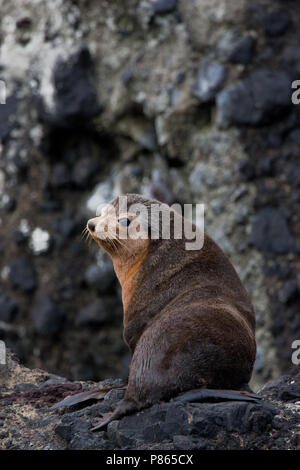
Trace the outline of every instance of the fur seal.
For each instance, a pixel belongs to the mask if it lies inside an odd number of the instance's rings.
[[[198,250],[186,250],[186,238],[176,239],[171,229],[170,239],[157,238],[137,239],[120,239],[120,229],[125,226],[127,231],[136,219],[130,212],[131,204],[143,204],[149,213],[152,205],[162,203],[134,194],[126,194],[128,210],[120,214],[116,222],[116,233],[113,237],[108,231],[103,238],[103,226],[109,221],[110,215],[103,210],[100,216],[89,220],[86,226],[90,235],[111,256],[116,274],[121,284],[124,313],[124,339],[132,354],[127,388],[124,397],[112,415],[93,429],[103,428],[111,421],[150,406],[162,400],[167,400],[178,395],[182,401],[195,401],[208,398],[257,400],[258,396],[249,392],[247,385],[251,376],[256,353],[255,330],[255,315],[250,299],[231,262],[213,240],[205,232],[203,247]],[[171,227],[174,220],[174,211],[164,203],[164,210],[169,212]],[[120,196],[110,203],[118,213]],[[150,227],[144,226],[140,229],[149,233]],[[180,216],[181,225],[188,222]]]

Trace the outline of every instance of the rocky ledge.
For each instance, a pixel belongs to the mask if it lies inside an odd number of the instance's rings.
[[[119,389],[110,390],[101,400],[56,410],[51,409],[53,404],[69,395],[98,386],[102,387],[122,385],[121,380],[108,380],[96,384],[91,382],[73,382],[38,369],[31,370],[22,366],[12,354],[8,352],[6,365],[0,365],[0,449],[41,449],[45,450],[68,449],[148,449],[167,450],[180,449],[184,450],[205,449],[300,449],[300,441],[299,415],[300,409],[300,366],[295,367],[291,372],[275,381],[269,382],[259,393],[263,398],[260,403],[237,402],[232,401],[217,403],[192,403],[186,404],[178,402],[161,403],[141,412],[110,423],[106,432],[93,433],[90,429],[98,421],[101,416],[112,411],[125,392]]]

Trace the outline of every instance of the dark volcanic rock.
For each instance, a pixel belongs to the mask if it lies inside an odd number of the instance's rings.
[[[262,251],[270,252],[279,254],[291,252],[295,249],[293,240],[290,233],[285,216],[281,210],[270,207],[266,207],[259,210],[253,221],[252,228],[252,232],[250,238],[250,242],[257,248]]]
[[[300,74],[300,47],[299,45],[291,44],[293,45],[288,45],[283,52],[283,60],[285,69],[288,67],[292,74],[295,79],[298,79]]]
[[[51,186],[54,188],[65,188],[69,186],[70,186],[71,179],[70,172],[69,168],[63,162],[59,162],[54,165],[52,170],[51,181]]]
[[[232,45],[232,49],[229,55],[229,60],[233,63],[247,64],[251,63],[255,54],[256,48],[256,39],[251,36],[247,36],[239,39],[234,43]]]
[[[65,407],[59,410],[52,410],[50,406],[65,397],[79,392],[85,389],[91,389],[91,385],[57,381],[49,384],[49,375],[40,370],[28,370],[17,364],[8,350],[8,366],[5,374],[6,388],[0,395],[0,404],[5,405],[3,419],[1,448],[34,449],[46,448],[65,449],[180,449],[184,450],[203,449],[296,449],[299,445],[299,425],[298,406],[300,387],[299,365],[290,373],[274,382],[267,384],[261,393],[263,399],[257,403],[231,401],[215,403],[185,403],[172,401],[160,403],[140,412],[110,423],[106,431],[95,433],[91,432],[92,427],[115,408],[124,395],[124,390],[116,389],[110,391],[94,404],[89,401],[69,408]],[[123,386],[123,382],[116,380],[106,380],[93,387]],[[18,432],[20,417],[22,417],[22,433]],[[16,403],[18,404],[18,413],[14,412]]]
[[[292,21],[289,13],[286,11],[278,9],[271,12],[263,16],[263,23],[265,34],[271,37],[279,36],[285,33],[290,26],[292,25]]]
[[[0,321],[7,322],[12,322],[17,312],[18,308],[17,304],[3,291],[1,292],[0,293]]]
[[[132,81],[133,77],[133,70],[131,66],[130,66],[124,70],[123,71],[121,75],[121,78],[124,85],[126,86]]]
[[[17,110],[20,100],[16,95],[10,95],[6,100],[6,104],[0,104],[0,140],[5,140],[9,135],[12,130],[16,124],[16,114]]]
[[[190,404],[186,406],[180,403],[171,403],[156,405],[146,410],[134,415],[123,418],[114,428],[114,435],[115,443],[122,448],[123,445],[136,447],[139,441],[147,443],[162,442],[165,440],[172,440],[174,435],[178,434],[187,436],[191,435],[206,439],[213,439],[221,432],[237,432],[241,434],[253,432],[260,432],[267,429],[272,423],[273,417],[276,413],[276,409],[268,404],[255,404],[232,402],[228,403],[208,404]]]
[[[299,145],[300,145],[300,128],[295,128],[297,129],[294,129],[289,133],[288,138],[293,142]]]
[[[162,14],[169,13],[175,10],[177,5],[177,0],[155,0],[151,5],[151,9],[154,15],[155,14]]]
[[[69,213],[65,213],[62,218],[60,218],[53,224],[54,226],[54,233],[59,235],[64,239],[70,238],[74,233],[76,228],[76,221],[75,221],[73,216]]]
[[[250,181],[254,179],[256,174],[255,167],[254,163],[249,159],[248,158],[244,158],[239,164],[239,170],[240,172],[247,181]]]
[[[91,432],[90,423],[87,419],[79,417],[75,417],[67,415],[62,418],[62,423],[56,427],[55,432],[59,436],[64,440],[68,442],[68,448],[73,450],[88,449],[113,449],[112,444],[102,438],[104,432],[101,432],[98,434]]]
[[[13,286],[20,289],[25,292],[30,292],[34,290],[37,286],[36,279],[36,274],[34,266],[31,261],[29,257],[23,256],[14,261],[10,266],[10,279]]]
[[[285,283],[283,287],[279,292],[278,294],[279,300],[283,303],[287,303],[295,299],[298,295],[298,286],[297,281],[293,280],[290,280]]]
[[[42,118],[51,124],[60,127],[75,127],[85,125],[91,119],[99,114],[102,109],[97,96],[96,90],[91,79],[91,72],[92,62],[90,52],[86,46],[81,46],[78,51],[73,54],[66,60],[58,60],[55,66],[53,74],[53,80],[55,88],[55,109],[49,113],[47,110],[42,113]]]
[[[80,310],[77,316],[76,320],[76,324],[80,326],[85,325],[101,325],[108,321],[112,316],[111,306],[106,302],[102,298],[96,301],[89,304]]]
[[[256,126],[272,121],[285,112],[291,107],[291,95],[290,90],[291,82],[287,73],[279,71],[275,72],[269,70],[261,69],[253,72],[245,79],[234,84],[228,86],[217,95],[217,104],[218,122],[220,126],[226,126],[231,124]]]
[[[267,157],[264,157],[255,164],[251,159],[247,158],[242,159],[239,164],[239,170],[241,174],[245,179],[246,181],[250,181],[258,177],[268,176],[272,175],[273,171],[273,160]]]
[[[48,294],[41,292],[38,297],[32,310],[31,314],[35,330],[40,334],[52,336],[56,334],[60,331],[64,318],[64,314],[54,301],[50,298]]]
[[[289,182],[298,186],[300,185],[300,165],[288,164],[285,169],[285,171],[286,177]]]
[[[91,159],[87,157],[83,157],[75,163],[72,173],[72,180],[75,185],[79,188],[89,188],[89,184],[91,180],[96,173],[99,168],[99,163],[97,163]]]
[[[97,264],[92,264],[87,270],[85,274],[85,280],[88,285],[96,289],[101,293],[105,293],[112,285],[115,279],[115,276],[112,263],[109,257],[104,254],[101,258]]]
[[[4,210],[8,213],[13,212],[15,210],[16,206],[16,199],[14,197],[8,196],[7,196],[6,200],[1,204]]]
[[[226,70],[224,66],[217,61],[213,61],[205,60],[202,65],[197,76],[196,82],[194,84],[192,90],[193,94],[202,101],[206,102],[212,100],[215,96],[218,90],[224,82],[226,77]]]
[[[290,402],[295,402],[300,400],[300,366],[295,366],[292,370],[290,374],[282,376],[276,380],[271,381],[265,385],[261,392],[265,396],[269,398]]]
[[[249,35],[243,36],[237,31],[229,31],[223,36],[219,42],[218,47],[218,51],[220,59],[235,63],[247,64],[251,63],[254,57],[256,50],[256,39]]]

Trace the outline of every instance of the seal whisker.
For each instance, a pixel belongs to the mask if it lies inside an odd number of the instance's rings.
[[[130,253],[130,251],[126,245],[125,241],[124,241],[117,237],[114,237],[113,240],[122,246],[122,248],[129,253]]]
[[[87,227],[85,227],[82,231],[81,235],[81,239],[85,239],[88,235],[89,237],[89,233]]]

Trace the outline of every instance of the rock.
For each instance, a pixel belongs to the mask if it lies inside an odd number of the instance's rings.
[[[69,395],[98,387],[117,386],[123,387],[124,383],[119,380],[108,380],[95,384],[47,381],[48,374],[38,369],[32,371],[17,363],[8,350],[5,392],[1,390],[0,401],[3,405],[4,414],[0,416],[3,420],[0,437],[3,448],[32,449],[46,448],[65,449],[97,449],[106,450],[173,449],[185,450],[204,449],[216,450],[235,449],[296,449],[300,443],[297,437],[299,423],[298,406],[300,387],[300,370],[297,366],[289,373],[275,381],[268,383],[260,393],[263,399],[257,403],[237,402],[233,401],[214,403],[184,403],[171,401],[158,404],[109,424],[106,432],[92,433],[91,428],[103,416],[115,408],[124,395],[124,390],[114,389],[105,394],[104,399],[94,404],[89,401],[79,406],[58,410],[51,410],[50,406]],[[18,432],[20,423],[22,417],[22,433]],[[18,415],[15,411],[17,402]]]
[[[272,121],[288,111],[291,106],[290,85],[290,77],[284,72],[278,71],[274,72],[266,69],[260,69],[251,73],[247,78],[236,83],[228,86],[217,95],[217,121],[220,126],[225,127],[232,124],[258,126]]]
[[[273,160],[267,157],[259,159],[256,165],[248,158],[243,158],[239,164],[239,170],[241,174],[245,179],[247,181],[251,181],[259,177],[269,176],[273,174]]]
[[[67,212],[66,212],[60,216],[54,223],[53,226],[53,230],[54,236],[56,243],[60,246],[62,245],[69,239],[74,235],[76,228],[76,221],[71,213]]]
[[[35,255],[39,255],[48,252],[51,246],[51,240],[50,235],[47,231],[40,229],[42,228],[37,227],[33,231],[31,235],[29,245]]]
[[[151,9],[153,14],[163,14],[170,13],[176,9],[177,4],[177,0],[154,0],[154,1],[151,5]]]
[[[27,28],[31,26],[32,24],[32,19],[28,16],[21,16],[16,22],[16,27],[20,29]]]
[[[295,128],[297,129],[293,129],[289,134],[288,137],[290,140],[298,145],[300,145],[300,128]]]
[[[255,177],[255,166],[253,162],[249,159],[248,158],[244,158],[239,164],[239,170],[240,172],[247,181],[250,181],[254,179]]]
[[[256,176],[258,177],[262,177],[269,176],[273,175],[274,169],[274,162],[271,158],[267,157],[263,157],[258,161],[256,169]]]
[[[168,184],[157,169],[155,169],[152,174],[152,176],[148,186],[145,191],[146,195],[150,197],[158,200],[169,205],[171,205],[175,202],[175,198],[173,193]]]
[[[70,171],[66,164],[62,162],[59,162],[54,165],[52,170],[51,179],[51,186],[54,188],[67,188],[69,187],[71,182],[71,178]]]
[[[230,31],[224,35],[224,37],[218,42],[218,49],[219,55],[221,60],[227,60],[233,63],[247,64],[251,63],[254,57],[256,50],[256,39],[250,35],[242,36],[238,32],[234,31]]]
[[[299,401],[300,395],[300,366],[298,365],[293,368],[290,373],[282,376],[275,380],[268,382],[263,388],[260,393],[264,395],[265,397],[289,402],[295,402]]]
[[[99,299],[89,304],[80,310],[76,318],[76,326],[84,326],[88,325],[91,326],[95,325],[97,326],[102,325],[106,323],[114,317],[113,313],[111,309],[111,302],[106,302],[102,299]]]
[[[64,440],[68,442],[70,449],[75,450],[86,449],[90,450],[95,449],[113,449],[105,440],[100,437],[105,433],[95,433],[91,432],[90,424],[88,420],[79,417],[77,418],[73,418],[68,416],[64,416],[61,424],[56,427],[55,432],[59,436]]]
[[[266,35],[271,37],[275,37],[283,35],[291,26],[292,22],[290,14],[286,10],[277,9],[279,10],[274,10],[267,14],[263,15],[263,22],[264,30]]]
[[[86,205],[87,209],[94,215],[97,211],[99,206],[103,205],[104,203],[108,203],[117,196],[119,192],[114,180],[110,179],[97,184],[94,188],[90,196],[87,200]]]
[[[285,283],[283,287],[279,292],[278,295],[280,302],[284,303],[285,304],[290,302],[296,298],[297,298],[298,294],[298,285],[296,280],[290,280]]]
[[[282,137],[279,133],[271,131],[268,135],[268,142],[271,147],[279,147],[282,143]]]
[[[14,261],[10,266],[10,280],[13,286],[14,287],[19,289],[25,292],[31,292],[35,289],[37,285],[35,268],[28,256],[22,256]]]
[[[38,208],[40,212],[42,212],[51,213],[56,212],[62,209],[62,205],[61,201],[57,199],[53,199],[47,195],[46,194],[46,198],[43,201],[38,204]]]
[[[275,262],[265,268],[266,270],[266,274],[269,276],[275,276],[277,279],[282,280],[286,280],[291,274],[291,270],[288,265],[283,265],[280,263]]]
[[[48,294],[44,292],[40,292],[36,300],[31,312],[31,316],[35,330],[40,334],[45,335],[51,337],[57,334],[61,329],[65,314],[61,310]]]
[[[147,119],[142,116],[136,115],[138,116],[126,116],[118,121],[117,128],[120,133],[121,134],[131,139],[142,147],[150,151],[154,151],[157,147],[157,141],[155,129],[153,123]]]
[[[283,54],[283,60],[285,69],[289,69],[291,71],[291,75],[297,80],[300,74],[300,49],[299,45],[295,44],[290,44],[284,49]]]
[[[238,40],[233,44],[231,52],[229,56],[229,60],[233,63],[247,64],[251,63],[254,57],[256,50],[256,39],[251,36],[247,36]]]
[[[46,120],[49,124],[60,127],[74,127],[85,126],[88,121],[98,115],[102,109],[98,99],[96,90],[90,78],[92,63],[91,55],[87,46],[82,45],[78,50],[69,56],[67,60],[59,59],[55,65],[53,72],[53,81],[55,88],[55,106],[53,111],[45,109],[42,113],[42,118]]]
[[[252,232],[250,237],[250,241],[258,250],[279,254],[287,253],[294,250],[294,243],[289,230],[286,219],[286,218],[281,210],[270,207],[266,207],[259,210],[254,218],[252,226]]]
[[[241,0],[237,4],[236,0],[228,0],[220,2],[219,0],[193,0],[193,2],[185,1],[178,2],[178,9],[184,24],[187,29],[189,36],[194,48],[202,52],[213,51],[221,36],[224,36],[224,32],[234,28],[240,29],[240,25],[244,25],[248,4],[246,0]]]
[[[121,78],[124,85],[126,86],[132,81],[133,77],[133,70],[131,66],[130,66],[124,70],[123,71],[121,75]]]
[[[193,94],[202,101],[205,102],[212,100],[224,82],[226,78],[226,70],[223,65],[216,61],[211,61],[206,59],[204,60],[192,89]]]
[[[9,213],[14,211],[16,207],[16,199],[13,197],[6,194],[5,193],[2,197],[2,198],[0,201],[0,209],[2,209]]]
[[[258,347],[256,353],[256,357],[254,365],[254,370],[256,371],[260,371],[263,369],[264,363],[264,357],[262,349]]]
[[[9,323],[13,321],[18,310],[18,306],[15,301],[10,298],[3,290],[0,294],[0,321],[6,322]]]
[[[16,94],[7,97],[5,105],[0,104],[0,140],[3,141],[8,138],[9,135],[16,125],[17,123],[16,118],[16,114],[18,107],[20,103],[20,100]]]
[[[115,275],[112,263],[110,259],[106,254],[99,251],[96,264],[92,264],[87,270],[85,274],[85,280],[88,285],[96,289],[101,293],[106,293],[111,287],[115,279]]]
[[[72,171],[72,180],[76,187],[83,189],[84,188],[89,188],[91,181],[97,172],[99,168],[99,164],[88,157],[83,157],[75,163],[74,167]]]
[[[19,230],[15,230],[13,233],[13,238],[15,242],[17,245],[21,245],[25,244],[28,240],[28,236],[21,231]]]
[[[203,439],[199,439],[195,437],[188,436],[176,435],[173,439],[174,448],[178,450],[189,450],[189,451],[198,449],[199,450],[213,450],[213,446],[208,444],[208,442]]]
[[[294,184],[299,187],[300,183],[300,165],[290,164],[288,164],[285,169],[285,174],[287,179],[289,183]]]
[[[221,433],[233,433],[237,432],[242,435],[262,432],[271,427],[276,408],[267,404],[251,404],[234,402],[213,404],[209,403],[202,404],[184,405],[180,403],[175,404],[171,402],[154,406],[135,415],[124,417],[114,428],[114,441],[120,447],[136,448],[140,442],[148,444],[172,441],[175,435],[185,436],[200,439],[204,447],[212,446],[212,441],[218,437],[218,446],[223,447],[224,441]]]

